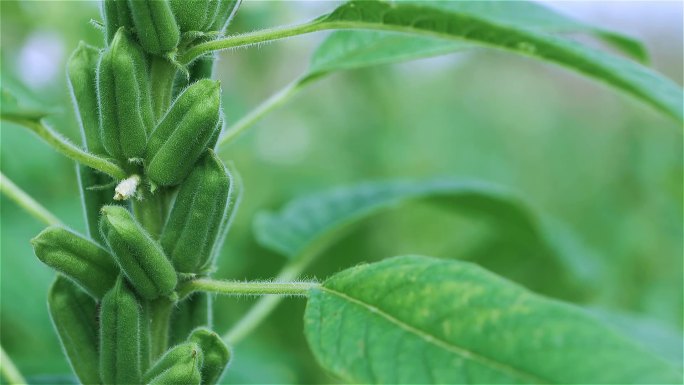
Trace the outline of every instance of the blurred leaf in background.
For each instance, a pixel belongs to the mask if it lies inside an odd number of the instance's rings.
[[[343,72],[318,82],[260,122],[225,151],[225,159],[234,161],[244,180],[245,195],[235,223],[227,239],[217,277],[244,279],[271,278],[285,262],[284,258],[256,244],[251,223],[259,210],[277,211],[292,198],[313,191],[370,180],[423,179],[439,176],[476,179],[497,183],[524,194],[527,201],[563,222],[594,251],[605,270],[588,306],[655,320],[680,334],[682,328],[683,156],[681,126],[638,102],[566,70],[505,53],[481,50],[403,64]],[[25,87],[53,112],[47,121],[76,143],[79,137],[66,84],[64,62],[79,40],[101,45],[101,33],[88,21],[99,18],[97,2],[2,1],[1,83]],[[40,381],[69,373],[47,314],[45,298],[53,273],[36,259],[27,242],[43,227],[2,196],[0,280],[2,344],[27,376]],[[481,216],[449,213],[431,202],[406,204],[367,220],[339,240],[304,275],[321,279],[352,264],[401,254],[460,255],[495,244],[505,245],[506,226]],[[237,347],[235,360],[223,381],[227,383],[294,383],[331,382],[313,359],[302,334],[304,301],[288,298],[257,331]],[[234,122],[265,98],[304,72],[316,44],[326,35],[310,35],[254,49],[223,52],[215,73],[222,81],[227,122]],[[24,130],[4,122],[0,131],[2,171],[74,229],[84,231],[74,165]],[[622,26],[627,33],[644,38],[656,69],[682,84],[682,31],[681,4],[636,2],[626,6],[589,2],[554,4],[602,27]],[[237,15],[232,33],[307,20],[335,7],[328,2],[247,2]],[[216,330],[225,331],[254,301],[250,299],[216,298]]]

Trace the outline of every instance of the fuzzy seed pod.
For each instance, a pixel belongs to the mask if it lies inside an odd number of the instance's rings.
[[[231,177],[224,165],[212,150],[208,150],[190,174],[181,185],[160,240],[163,247],[178,272],[187,273],[199,273],[198,268],[206,264],[211,256],[212,250],[218,236],[222,221],[228,201],[231,185]]]
[[[100,134],[105,149],[112,156],[125,163],[132,158],[141,158],[145,152],[147,137],[147,132],[154,124],[153,114],[149,88],[149,79],[147,71],[147,62],[139,46],[131,40],[123,28],[118,30],[110,46],[102,55],[98,67],[97,83],[100,117]]]
[[[85,218],[89,237],[101,245],[106,245],[99,230],[99,220],[101,208],[105,205],[113,203],[112,199],[115,193],[113,186],[107,187],[103,187],[111,184],[112,180],[111,177],[87,166],[79,164],[77,167],[77,172]]]
[[[100,138],[96,80],[97,72],[97,65],[101,51],[95,47],[88,45],[81,41],[76,49],[67,61],[67,75],[73,102],[77,110],[77,117],[79,121],[84,145],[87,150],[98,155],[105,155],[106,151]]]
[[[131,11],[134,26],[139,40],[143,48],[148,52],[154,54],[160,54],[171,51],[178,45],[180,37],[180,31],[168,1],[166,0],[129,0],[128,4]]]
[[[239,174],[233,165],[229,164],[227,167],[228,172],[231,177],[231,190],[229,194],[230,200],[227,206],[219,229],[217,238],[215,242],[209,259],[204,264],[199,267],[199,272],[204,272],[211,271],[213,263],[219,256],[223,247],[224,242],[233,221],[236,215],[242,199],[242,182]]]
[[[202,385],[216,384],[230,361],[231,355],[230,349],[223,341],[219,335],[207,328],[198,328],[193,331],[188,339],[189,342],[193,342],[199,345],[202,350],[204,357],[203,363],[201,367]]]
[[[198,344],[193,342],[185,342],[170,349],[145,373],[143,380],[145,384],[170,384],[189,385],[194,384],[199,385],[201,380],[200,368],[202,367],[203,358],[203,354],[202,350]]]
[[[118,29],[122,27],[129,29],[133,26],[132,17],[127,0],[102,0],[101,12],[104,21],[106,42],[108,45],[112,40]]]
[[[105,206],[102,210],[102,216],[100,222],[100,229],[121,269],[131,284],[142,297],[149,300],[155,299],[160,296],[171,295],[177,283],[176,273],[171,263],[167,258],[162,249],[140,225],[125,208],[118,206]]]
[[[139,384],[141,379],[140,356],[140,306],[134,294],[129,290],[123,277],[119,277],[115,285],[105,296],[102,300],[100,318],[101,325],[100,330],[100,373],[102,383],[106,385],[123,384]]]
[[[35,254],[42,262],[60,272],[83,288],[89,294],[97,299],[101,299],[104,295],[113,285],[118,275],[118,269],[112,256],[104,249],[95,243],[65,228],[54,226],[50,226],[31,240]]]
[[[198,31],[204,31],[206,27],[210,26],[213,21],[217,10],[218,2],[215,0],[195,0],[191,1],[185,0],[170,0],[169,3],[181,32]]]
[[[59,274],[51,287],[48,296],[48,309],[55,328],[70,364],[81,383],[86,384],[100,384],[98,341],[97,309],[95,301],[72,282]]]
[[[210,25],[209,30],[214,31],[218,31],[224,34],[230,22],[236,13],[242,1],[243,0],[217,0],[219,4],[216,14],[211,26]]]
[[[195,292],[179,303],[172,313],[171,320],[171,343],[175,344],[186,340],[192,331],[200,326],[211,327],[212,323],[212,298],[210,294],[205,292]]]
[[[152,181],[162,186],[175,185],[179,183],[189,174],[195,163],[205,151],[211,138],[218,128],[220,113],[220,82],[204,79],[191,85],[179,95],[153,132],[148,143],[146,159],[146,173]]]

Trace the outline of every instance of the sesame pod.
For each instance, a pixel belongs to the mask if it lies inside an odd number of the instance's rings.
[[[35,254],[42,262],[60,272],[80,286],[89,294],[97,299],[101,299],[112,286],[118,275],[118,269],[111,255],[104,249],[90,240],[62,227],[50,226],[35,237],[31,241]]]
[[[171,320],[171,343],[173,344],[182,342],[187,338],[193,330],[200,326],[211,327],[212,323],[212,298],[210,294],[205,292],[195,292],[179,303],[172,313]]]
[[[48,292],[48,308],[52,321],[73,371],[82,384],[100,384],[98,341],[97,308],[96,302],[76,285],[59,274]]]
[[[231,358],[231,353],[229,348],[223,341],[219,335],[207,328],[200,327],[194,330],[188,339],[189,342],[193,342],[200,346],[202,350],[204,359],[201,368],[202,385],[216,384],[221,377]]]
[[[141,379],[140,356],[140,306],[134,294],[129,290],[123,277],[119,277],[115,285],[104,297],[101,304],[100,320],[101,324],[100,331],[100,372],[102,383],[106,385],[121,384],[139,384]]]
[[[154,54],[160,54],[171,51],[178,45],[180,37],[180,31],[168,1],[166,0],[129,0],[128,4],[131,11],[134,26],[139,40],[143,48],[148,52]]]
[[[139,158],[143,156],[145,151],[147,138],[147,129],[154,124],[147,69],[147,62],[139,46],[132,41],[124,29],[119,29],[113,39],[110,47],[104,52],[99,61],[97,83],[100,117],[100,134],[104,147],[109,154],[119,160],[125,162],[132,158]]]
[[[209,141],[218,128],[220,105],[220,85],[218,81],[203,79],[191,85],[180,94],[151,135],[148,145],[146,159],[146,173],[152,181],[162,186],[175,185],[181,182],[190,172],[196,162],[206,150]]]
[[[231,189],[229,193],[229,201],[220,226],[217,239],[214,243],[210,258],[199,268],[199,272],[207,272],[212,270],[213,263],[219,256],[223,246],[226,237],[232,223],[236,215],[242,199],[242,182],[239,174],[233,165],[229,164],[226,168],[231,178]]]
[[[67,76],[73,102],[76,108],[78,121],[79,121],[84,145],[87,150],[93,153],[100,155],[107,154],[100,137],[96,80],[97,72],[97,65],[101,51],[95,47],[88,45],[81,41],[76,49],[67,61]]]
[[[218,236],[228,200],[231,184],[231,178],[222,162],[213,151],[208,150],[190,174],[181,185],[160,240],[163,247],[178,272],[187,273],[198,273],[198,267],[203,265],[210,259],[213,246]]]
[[[213,17],[216,12],[216,4],[211,4],[212,0],[170,0],[169,4],[171,8],[181,32],[198,31],[203,31],[205,26],[213,21]]]
[[[101,11],[104,22],[106,42],[108,44],[111,42],[119,28],[123,27],[130,29],[133,25],[131,14],[128,5],[127,0],[103,0],[101,7]]]
[[[186,385],[195,384],[199,385],[201,380],[200,368],[203,361],[203,353],[201,348],[197,343],[191,342],[185,342],[168,350],[143,377],[143,384],[173,384]]]
[[[102,210],[102,216],[100,222],[100,229],[105,239],[121,269],[138,294],[149,300],[155,299],[160,296],[171,295],[177,283],[176,273],[171,263],[167,258],[159,244],[148,234],[125,208],[118,206],[105,206]]]
[[[223,116],[223,113],[221,113],[219,119],[216,130],[210,139],[208,143],[207,148],[215,151],[216,149],[217,143],[222,134],[224,130],[224,124],[225,120]]]
[[[219,3],[216,15],[209,30],[214,31],[219,31],[224,34],[230,22],[236,13],[242,1],[240,0],[218,0]]]

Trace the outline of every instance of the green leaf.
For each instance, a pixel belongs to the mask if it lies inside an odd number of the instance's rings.
[[[351,31],[335,31],[323,41],[313,54],[308,72],[303,78],[307,80],[330,72],[425,58],[458,52],[480,47],[473,43],[399,33],[371,31]],[[630,37],[596,28],[572,19],[539,4],[523,1],[508,2],[492,1],[463,1],[458,2],[429,3],[429,5],[456,12],[494,19],[513,28],[520,28],[549,33],[562,33],[579,32],[591,34],[627,54],[641,61],[648,61],[648,55],[643,45]]]
[[[446,210],[487,215],[494,218],[519,247],[514,250],[501,251],[502,247],[498,244],[493,244],[469,257],[478,263],[508,278],[525,284],[528,288],[548,295],[575,299],[586,295],[601,275],[601,268],[592,252],[559,223],[546,216],[540,215],[531,208],[515,193],[499,185],[473,180],[435,179],[424,181],[369,182],[347,187],[337,188],[303,197],[290,202],[278,213],[259,213],[255,218],[254,231],[258,242],[263,246],[291,258],[319,252],[341,237],[354,225],[371,216],[417,200],[428,200],[443,203]]]
[[[515,18],[525,12],[492,12],[485,7],[497,7],[494,3],[477,4],[477,2],[432,2],[426,3],[406,2],[349,1],[316,21],[316,29],[366,29],[399,32],[469,42],[510,51],[527,56],[552,62],[569,68],[601,81],[638,98],[679,121],[683,121],[682,102],[682,90],[676,83],[657,73],[630,60],[587,47],[571,40],[548,33],[543,28],[553,24],[553,20],[527,24],[529,20]],[[636,56],[641,56],[641,47],[632,40],[610,32],[593,30],[599,36]],[[562,24],[556,30],[568,29],[569,24]]]
[[[388,259],[378,263],[358,266],[336,274],[311,292],[305,315],[305,335],[314,354],[321,365],[345,382],[372,383],[674,383],[682,380],[681,374],[665,361],[650,354],[577,307],[539,296],[469,263],[414,256]]]

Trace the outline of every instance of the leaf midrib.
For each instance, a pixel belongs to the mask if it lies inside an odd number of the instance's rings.
[[[428,343],[458,355],[465,359],[479,362],[496,370],[521,379],[526,382],[546,384],[553,383],[553,381],[544,379],[536,375],[489,357],[474,352],[466,348],[455,345],[434,335],[419,329],[402,321],[378,308],[346,294],[324,286],[319,286],[320,290],[337,297],[341,298],[366,310],[370,313],[378,315],[390,322],[410,333],[414,334]]]

